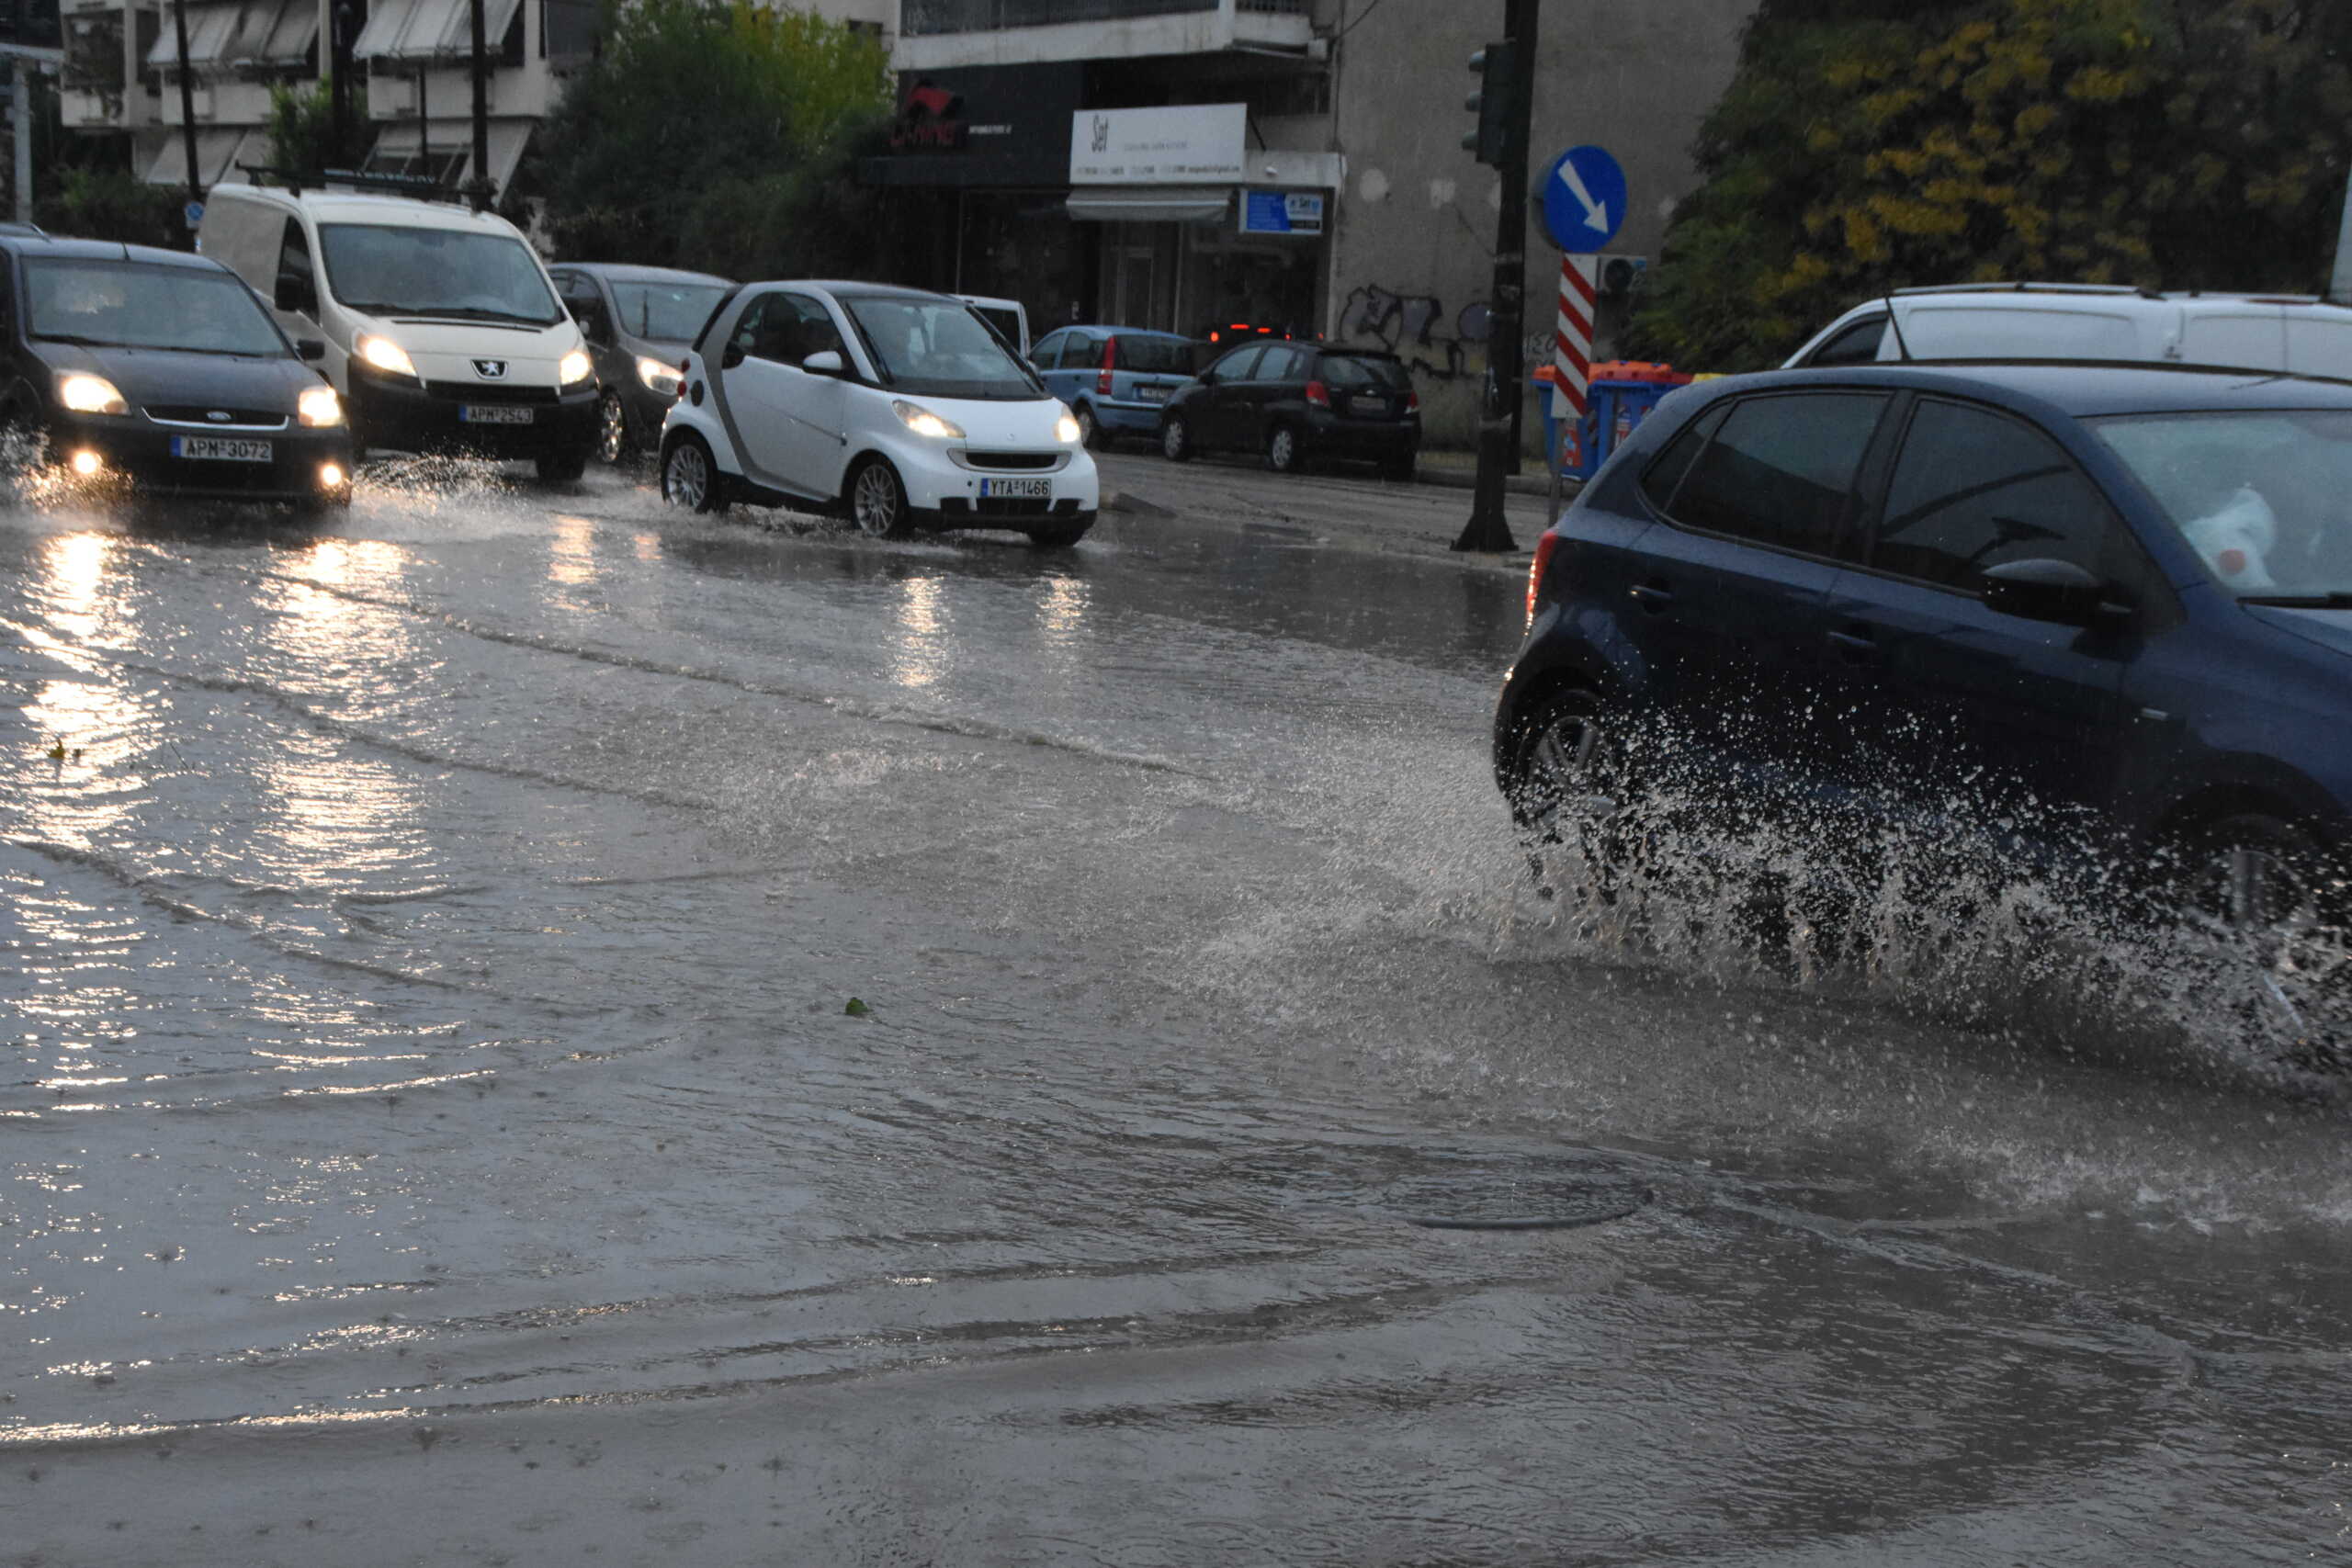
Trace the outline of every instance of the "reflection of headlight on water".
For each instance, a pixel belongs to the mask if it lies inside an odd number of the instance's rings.
[[[102,460],[96,452],[86,448],[74,451],[70,460],[70,466],[74,473],[79,477],[89,478],[98,473],[104,466]]]

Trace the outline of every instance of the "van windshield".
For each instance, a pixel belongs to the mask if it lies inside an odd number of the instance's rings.
[[[1043,386],[969,307],[956,301],[914,297],[848,296],[842,299],[862,336],[885,385],[905,391],[942,397],[997,400],[1034,400],[1046,396]]]
[[[520,241],[507,235],[423,227],[322,224],[321,247],[329,286],[345,308],[375,315],[432,316],[551,325],[564,319],[535,258]]]
[[[102,346],[249,356],[287,356],[289,351],[282,335],[242,280],[226,272],[117,260],[37,258],[26,262],[27,331],[35,339]]]

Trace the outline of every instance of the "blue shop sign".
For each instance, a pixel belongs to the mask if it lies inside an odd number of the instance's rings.
[[[1240,211],[1239,231],[1244,233],[1316,235],[1323,231],[1326,197],[1321,193],[1244,190]]]

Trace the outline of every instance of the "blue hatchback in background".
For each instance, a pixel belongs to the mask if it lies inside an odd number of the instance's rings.
[[[1671,394],[1540,540],[1529,585],[1529,630],[1495,715],[1495,773],[1521,825],[1554,835],[1641,795],[1641,757],[1667,734],[1736,805],[1769,798],[1923,825],[1937,835],[2080,849],[2235,925],[2343,931],[2352,786],[2352,386],[2265,374],[2047,363],[1853,366],[1706,382]]]
[[[1110,326],[1072,326],[1055,332],[1038,342],[1030,358],[1051,391],[1072,408],[1090,446],[1107,447],[1119,434],[1154,434],[1161,409],[1175,390],[1193,377],[1199,359],[1199,345],[1187,337],[1170,333]]]

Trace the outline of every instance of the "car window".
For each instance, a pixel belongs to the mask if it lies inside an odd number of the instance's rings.
[[[663,282],[614,283],[611,295],[620,327],[639,338],[658,342],[690,342],[699,332],[726,291],[725,285]]]
[[[1410,378],[1401,362],[1392,358],[1328,354],[1322,356],[1317,374],[1334,390],[1383,390],[1396,392],[1410,390]]]
[[[2115,569],[2109,544],[2114,525],[2101,494],[2052,438],[2017,420],[1987,410],[1939,400],[1924,400],[1914,413],[1891,477],[1883,513],[1871,543],[1869,563],[1872,568],[1971,592],[1979,589],[1985,568],[2023,558],[2056,558],[2107,576]]]
[[[1849,508],[1854,475],[1889,399],[1884,394],[1840,391],[1766,396],[1744,400],[1727,413],[1713,440],[1700,453],[1674,498],[1670,516],[1679,524],[1805,553],[1831,554]]]
[[[1809,366],[1838,366],[1877,362],[1889,319],[1883,314],[1874,314],[1854,322],[1834,335],[1804,362]]]
[[[1264,355],[1251,374],[1250,379],[1264,382],[1285,382],[1303,379],[1307,356],[1299,349],[1281,344],[1267,345]]]
[[[1041,368],[1056,368],[1058,356],[1062,350],[1067,334],[1056,332],[1035,344],[1032,350],[1032,361]]]
[[[842,348],[842,339],[823,304],[810,297],[789,293],[771,293],[759,301],[759,313],[747,339],[739,326],[738,340],[744,341],[746,355],[797,367],[812,354]]]
[[[957,300],[918,295],[845,294],[839,297],[882,384],[910,393],[987,400],[1028,400],[1047,395],[1033,371],[970,307]]]
[[[27,333],[31,338],[87,345],[253,357],[288,357],[289,346],[251,289],[238,277],[223,269],[150,264],[124,258],[33,256],[25,261]]]
[[[1250,379],[1250,371],[1264,352],[1267,345],[1253,344],[1229,353],[1210,368],[1220,381]]]
[[[1116,369],[1136,373],[1189,376],[1193,363],[1193,345],[1187,339],[1128,334],[1116,338]]]
[[[752,299],[740,313],[729,340],[729,347],[747,355],[751,355],[762,331],[762,322],[770,303],[776,296],[763,295]]]
[[[1680,432],[1643,474],[1640,486],[1649,502],[1661,513],[1669,513],[1677,488],[1724,415],[1726,405],[1717,404]]]
[[[297,287],[297,298],[306,301],[316,299],[315,275],[309,243],[300,220],[297,218],[288,217],[283,229],[277,276],[281,280],[293,279]]]
[[[1102,341],[1086,333],[1071,333],[1064,344],[1062,365],[1063,368],[1090,368],[1099,365],[1102,352]]]

